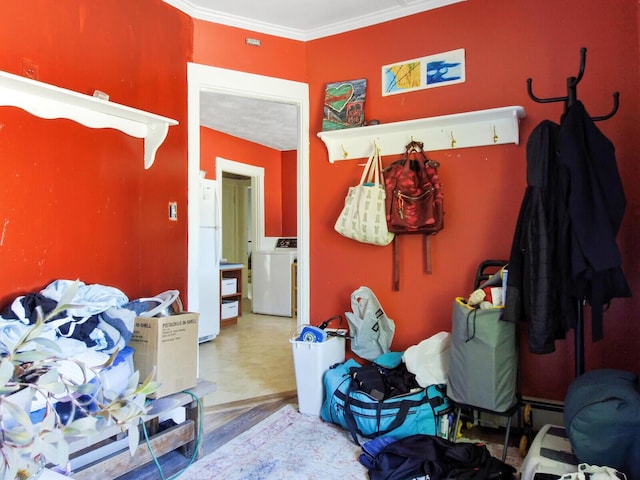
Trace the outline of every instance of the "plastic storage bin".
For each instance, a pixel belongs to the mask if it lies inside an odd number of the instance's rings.
[[[573,473],[578,471],[578,461],[574,454],[565,429],[560,426],[546,424],[540,430],[535,437],[523,462],[521,469],[521,480],[547,480],[550,478],[558,478],[567,473]]]
[[[303,414],[319,416],[324,398],[323,376],[326,370],[331,366],[345,361],[345,337],[329,337],[325,342],[309,342],[301,341],[295,337],[289,340],[292,345],[295,371],[299,411]]]

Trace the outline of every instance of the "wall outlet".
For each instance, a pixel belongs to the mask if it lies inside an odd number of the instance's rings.
[[[173,221],[177,221],[178,214],[177,213],[177,202],[169,202],[168,207],[168,212],[169,220]]]

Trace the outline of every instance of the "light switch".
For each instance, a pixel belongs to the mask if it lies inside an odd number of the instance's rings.
[[[168,206],[168,210],[169,220],[176,221],[177,221],[177,215],[178,217],[177,210],[177,202],[169,202]]]

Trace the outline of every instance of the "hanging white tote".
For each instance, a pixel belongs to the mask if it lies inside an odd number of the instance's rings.
[[[345,199],[345,205],[336,222],[334,228],[337,232],[346,237],[360,242],[382,246],[387,245],[393,240],[395,234],[388,232],[385,207],[385,190],[381,180],[382,166],[378,147],[374,145],[374,151],[366,163],[359,184],[350,188]]]

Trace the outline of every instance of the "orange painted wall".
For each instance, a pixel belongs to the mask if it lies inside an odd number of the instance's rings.
[[[545,118],[560,120],[562,104],[535,104],[526,93],[526,79],[533,76],[535,93],[542,97],[565,95],[567,76],[577,75],[580,47],[588,47],[587,70],[577,92],[593,116],[610,112],[613,90],[620,90],[621,106],[617,116],[599,126],[615,145],[628,199],[628,209],[619,239],[628,280],[636,293],[640,284],[640,265],[636,254],[639,208],[637,143],[640,133],[637,0],[622,0],[605,9],[599,0],[560,2],[549,0],[534,2],[503,0],[469,0],[452,6],[308,43],[308,58],[311,107],[310,164],[311,192],[311,312],[315,323],[349,309],[349,294],[361,284],[371,287],[397,326],[393,348],[399,351],[441,330],[449,330],[453,297],[469,295],[478,262],[490,258],[508,258],[513,232],[525,186],[525,142],[534,126]],[[325,147],[314,134],[321,129],[323,92],[325,83],[358,78],[367,78],[366,119],[378,118],[382,123],[510,105],[524,105],[528,117],[521,122],[521,144],[434,152],[430,155],[440,162],[446,213],[444,231],[432,240],[434,274],[424,275],[419,265],[422,260],[419,237],[401,237],[401,291],[391,290],[391,247],[367,246],[341,237],[332,230],[348,187],[359,180],[360,168],[355,160],[329,164]],[[381,96],[381,66],[463,47],[466,52],[466,83],[386,97]],[[640,323],[635,318],[639,299],[615,300],[605,319],[605,339],[595,344],[587,340],[587,368],[610,367],[640,370]],[[522,370],[525,394],[561,400],[574,374],[573,339],[558,341],[556,353],[535,357],[526,351],[526,334],[522,333]],[[383,157],[385,164],[393,158]]]
[[[98,283],[118,287],[131,297],[148,296],[171,288],[186,289],[186,201],[187,197],[186,60],[191,55],[192,20],[159,0],[94,2],[87,0],[38,0],[28,3],[11,0],[0,2],[0,70],[21,75],[23,58],[38,66],[38,80],[90,95],[96,88],[109,94],[112,101],[176,119],[181,124],[171,128],[151,170],[143,169],[143,141],[110,129],[93,130],[66,120],[43,120],[14,108],[0,107],[0,178],[4,179],[0,193],[0,269],[0,301],[3,305],[17,294],[40,289],[56,278],[79,279],[89,284]],[[167,213],[169,200],[178,202],[179,221],[170,223]]]
[[[215,178],[216,167],[215,162],[216,156],[228,160],[264,168],[265,212],[265,235],[277,237],[283,235],[283,181],[281,152],[255,143],[237,138],[205,127],[200,127],[201,141],[201,169],[207,171],[207,178]]]
[[[194,24],[194,44],[193,61],[202,64],[295,81],[306,82],[306,44],[301,42],[212,23],[195,19]],[[261,47],[250,46],[245,43],[247,36],[261,41]]]

